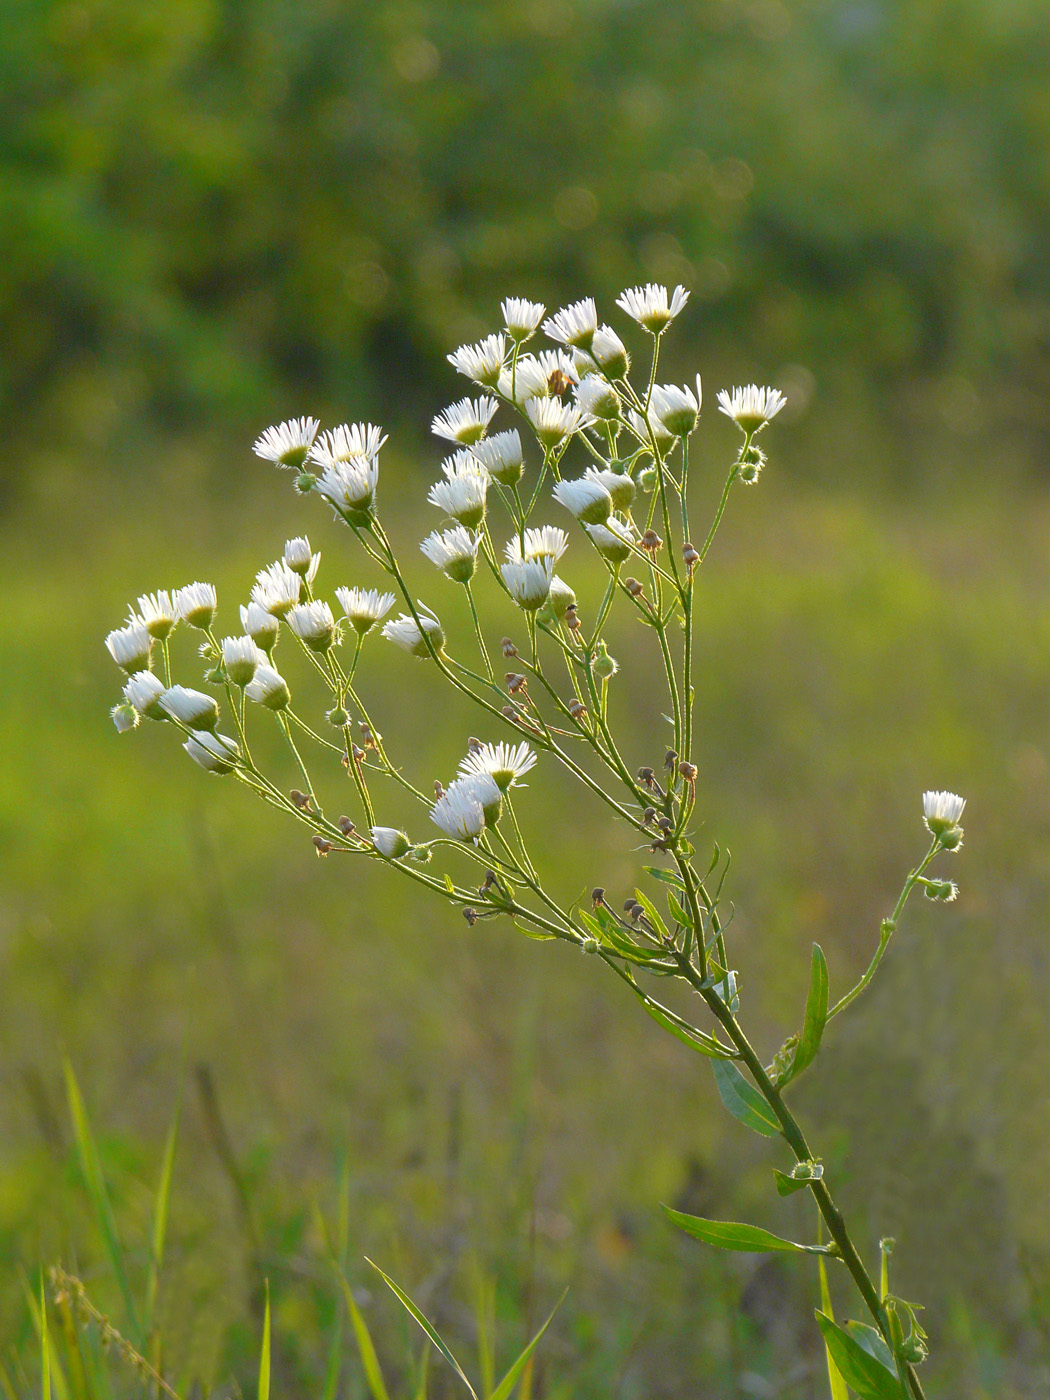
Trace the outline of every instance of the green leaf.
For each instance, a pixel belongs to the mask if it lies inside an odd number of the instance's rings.
[[[758,1091],[751,1085],[733,1062],[729,1060],[716,1060],[712,1066],[719,1094],[726,1109],[742,1123],[764,1136],[774,1136],[780,1133],[780,1125],[772,1110]]]
[[[268,1280],[265,1282],[265,1304],[263,1334],[260,1358],[258,1389],[258,1400],[269,1400],[271,1365],[271,1325],[270,1300]]]
[[[154,1219],[151,1243],[151,1254],[147,1290],[146,1319],[145,1324],[147,1335],[152,1334],[155,1307],[164,1252],[175,1156],[181,1110],[181,1106],[177,1106],[169,1131],[164,1153],[154,1208]]]
[[[661,956],[659,950],[640,948],[633,944],[625,932],[611,919],[607,922],[601,922],[585,910],[579,909],[578,915],[585,928],[605,947],[612,949],[616,954],[635,964],[644,966]]]
[[[673,887],[681,892],[685,892],[685,885],[682,879],[676,874],[670,871],[657,867],[647,865],[642,868],[653,878],[663,883]]]
[[[729,1059],[733,1057],[733,1052],[709,1035],[683,1023],[676,1015],[651,998],[635,985],[635,991],[647,1013],[659,1024],[682,1042],[698,1052],[715,1059]]]
[[[667,892],[667,902],[673,916],[683,927],[687,928],[691,927],[691,921],[687,913],[682,905],[673,893]]]
[[[40,1288],[40,1331],[42,1375],[42,1400],[51,1400],[51,1377],[47,1309],[43,1273],[41,1273]]]
[[[849,1400],[848,1389],[836,1365],[829,1347],[825,1344],[826,1358],[829,1378],[830,1400]],[[827,1273],[824,1259],[822,1257],[817,1260],[819,1274],[821,1305],[827,1317],[834,1321],[832,1306],[827,1280]]]
[[[363,1368],[373,1400],[389,1400],[389,1394],[381,1370],[374,1344],[364,1318],[353,1296],[352,1290],[344,1274],[340,1273],[340,1280],[347,1308],[355,1334]]]
[[[789,1175],[775,1168],[773,1170],[777,1190],[779,1195],[783,1197],[790,1195],[809,1186],[812,1181],[821,1179],[823,1175],[823,1166],[816,1162],[798,1162]],[[796,1175],[803,1168],[809,1168],[808,1173]]]
[[[672,1222],[694,1237],[721,1249],[755,1253],[776,1251],[827,1254],[829,1247],[822,1245],[801,1245],[778,1236],[760,1227],[741,1223],[710,1220],[678,1212],[664,1205],[663,1210]]]
[[[457,1360],[431,1323],[405,1293],[372,1261],[366,1258],[366,1262],[370,1264],[384,1280],[402,1304],[423,1330],[429,1339],[462,1380],[474,1400],[478,1400],[476,1393]]]
[[[791,1067],[785,1082],[796,1077],[806,1069],[818,1053],[827,1019],[829,990],[828,972],[825,958],[819,944],[813,943],[810,985],[806,1004],[804,1024]]]
[[[566,1288],[548,1317],[539,1330],[511,1366],[489,1398],[489,1400],[507,1400],[538,1344],[568,1292]]]
[[[444,877],[444,882],[447,890],[450,894],[454,894],[455,890],[454,884],[450,876],[446,873]]]
[[[897,1376],[872,1356],[847,1332],[821,1311],[817,1309],[816,1317],[828,1349],[843,1378],[863,1400],[906,1400],[904,1391]]]
[[[845,1324],[849,1333],[869,1355],[881,1363],[886,1369],[895,1374],[895,1362],[890,1348],[878,1330],[871,1325],[857,1321],[850,1320]]]
[[[657,936],[661,938],[669,938],[669,932],[654,904],[646,897],[642,891],[636,889],[635,893],[638,901],[642,906]]]

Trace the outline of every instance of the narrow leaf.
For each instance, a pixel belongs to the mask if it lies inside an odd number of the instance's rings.
[[[772,1110],[758,1091],[745,1078],[743,1074],[731,1060],[716,1060],[712,1066],[719,1094],[726,1109],[742,1123],[764,1136],[774,1136],[780,1134],[780,1125]]]
[[[897,1376],[867,1352],[851,1335],[818,1309],[816,1316],[827,1346],[843,1378],[863,1400],[905,1400],[905,1395]]]
[[[262,1344],[260,1358],[258,1389],[258,1400],[269,1400],[271,1365],[271,1327],[270,1298],[268,1280],[265,1282],[265,1305]]]
[[[348,1311],[354,1331],[364,1371],[373,1400],[390,1400],[373,1341],[364,1318],[353,1296],[352,1290],[344,1275],[340,1274],[340,1279]]]
[[[413,1318],[417,1321],[429,1339],[455,1371],[466,1386],[473,1400],[478,1400],[476,1393],[457,1360],[433,1326],[412,1301],[374,1262],[366,1258],[367,1262],[377,1271]]]
[[[687,928],[691,926],[691,921],[685,909],[673,893],[669,891],[666,896],[669,909],[678,923]]]
[[[802,1245],[775,1235],[760,1227],[741,1223],[710,1220],[678,1212],[665,1205],[662,1209],[671,1221],[692,1236],[719,1248],[753,1253],[774,1251],[825,1254],[829,1251],[827,1245]]]
[[[829,990],[828,972],[825,958],[819,944],[813,943],[811,975],[803,1028],[787,1079],[792,1079],[802,1073],[815,1058],[819,1050],[827,1019]]]
[[[177,1106],[166,1142],[154,1209],[151,1256],[147,1292],[146,1319],[145,1325],[148,1336],[152,1332],[156,1301],[164,1253],[169,1206],[172,1187],[174,1164],[181,1109]]]
[[[699,1053],[715,1059],[733,1059],[733,1052],[714,1038],[686,1024],[674,1014],[636,987],[636,991],[647,1013],[660,1025],[683,1043]]]
[[[830,1349],[825,1342],[825,1347],[830,1389],[830,1400],[849,1400],[848,1389],[834,1360]],[[818,1265],[822,1310],[834,1322],[834,1319],[824,1258],[818,1258]]]
[[[657,867],[647,865],[642,868],[653,878],[660,882],[671,886],[684,893],[685,887],[683,880],[676,874],[667,870]]]
[[[785,1197],[807,1188],[813,1178],[797,1178],[783,1172],[774,1167],[773,1171],[777,1192],[781,1197]]]
[[[568,1292],[566,1288],[546,1320],[532,1339],[511,1366],[489,1398],[489,1400],[508,1400],[514,1387],[529,1361],[538,1343],[550,1324]]]
[[[669,934],[667,928],[654,904],[648,899],[642,891],[636,889],[635,893],[639,903],[641,903],[656,935],[661,938],[667,938]]]
[[[47,1308],[43,1274],[41,1274],[40,1291],[40,1324],[42,1379],[42,1400],[51,1400],[51,1376]]]
[[[895,1374],[896,1368],[892,1352],[879,1331],[871,1325],[851,1320],[845,1324],[848,1332],[868,1354],[881,1363],[886,1369]]]

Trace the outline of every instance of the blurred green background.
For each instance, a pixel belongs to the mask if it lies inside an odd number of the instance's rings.
[[[1050,1297],[1047,935],[1050,343],[1050,19],[1037,1],[503,0],[441,4],[312,0],[7,0],[0,51],[0,405],[7,448],[0,474],[5,583],[0,646],[0,962],[4,992],[0,1118],[0,1386],[19,1395],[34,1385],[34,1339],[23,1287],[41,1263],[65,1262],[121,1326],[121,1304],[74,1154],[60,1066],[68,1054],[88,1102],[134,1279],[146,1278],[151,1200],[172,1115],[183,1110],[160,1319],[171,1372],[186,1384],[254,1386],[261,1278],[270,1278],[280,1393],[320,1393],[340,1307],[312,1210],[335,1219],[341,1171],[349,1185],[351,1279],[402,1394],[417,1344],[361,1259],[376,1257],[472,1356],[487,1289],[494,1287],[502,1361],[572,1286],[537,1362],[537,1394],[635,1397],[824,1396],[809,1273],[765,1260],[716,1258],[664,1226],[657,1203],[806,1231],[797,1201],[771,1200],[771,1151],[724,1117],[704,1066],[651,1024],[596,965],[489,924],[475,928],[375,871],[315,860],[308,840],[240,790],[195,770],[159,726],[118,738],[106,715],[120,684],[100,641],[137,593],[201,578],[217,582],[227,632],[257,570],[304,530],[323,552],[321,583],[378,584],[350,539],[249,451],[261,428],[295,413],[384,423],[382,510],[406,560],[437,517],[422,501],[442,453],[427,431],[432,414],[467,390],[443,354],[496,326],[501,296],[602,302],[638,281],[684,282],[693,296],[667,348],[667,378],[705,377],[694,501],[712,506],[735,436],[712,408],[716,388],[756,378],[788,393],[759,488],[736,496],[700,588],[699,746],[704,840],[728,846],[745,1011],[764,1050],[798,1024],[812,938],[826,948],[835,989],[861,970],[907,867],[921,849],[920,792],[946,786],[969,797],[957,905],[911,907],[883,976],[796,1093],[869,1251],[894,1233],[897,1291],[928,1304],[930,1394],[1003,1399],[1046,1395]],[[635,857],[602,817],[541,763],[519,809],[561,891],[629,890]],[[450,775],[477,717],[436,701],[425,668],[375,644],[364,681],[391,751],[421,782]],[[613,629],[615,706],[637,763],[662,757],[653,661],[626,620]],[[410,562],[426,600],[457,619],[453,589]],[[340,1393],[364,1395],[361,1367],[347,1335]],[[574,560],[581,606],[594,610],[600,579]]]

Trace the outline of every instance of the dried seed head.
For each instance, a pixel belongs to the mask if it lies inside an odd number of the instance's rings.
[[[623,908],[624,914],[633,915],[634,908],[638,907],[637,902],[633,897],[630,897],[624,901]]]
[[[683,546],[682,550],[684,563],[690,570],[699,561],[700,555],[692,543],[686,542]]]
[[[337,824],[344,836],[348,836],[354,833],[355,829],[355,825],[353,821],[344,815],[338,818]]]
[[[292,789],[289,794],[291,800],[297,808],[304,811],[309,809],[311,801],[309,794],[304,793],[297,789]]]
[[[629,577],[624,581],[624,585],[628,593],[633,597],[637,598],[643,593],[643,586],[641,582],[633,577]]]
[[[655,554],[663,545],[663,541],[656,531],[650,528],[645,531],[640,542],[641,549],[651,552]]]
[[[435,799],[439,799],[445,795],[445,790],[440,780],[435,780],[433,785],[434,791]]]
[[[312,841],[318,853],[318,856],[326,856],[333,848],[330,841],[318,834],[313,837]]]
[[[679,774],[689,783],[695,782],[698,772],[696,765],[686,761],[682,761],[679,766]]]
[[[587,706],[577,699],[573,699],[567,706],[569,715],[575,720],[580,720],[587,714]]]
[[[656,819],[657,815],[656,809],[650,806],[645,809],[642,816],[642,820],[643,824],[648,824]]]
[[[670,771],[674,769],[678,762],[678,753],[673,750],[668,750],[665,756],[664,767]]]
[[[506,675],[506,684],[508,692],[512,694],[527,692],[527,679],[524,675],[508,672]]]
[[[591,891],[592,906],[595,908],[604,903],[605,890],[601,887],[597,887]]]
[[[638,769],[637,776],[639,781],[648,786],[654,782],[654,770],[648,766],[643,766]]]
[[[470,926],[474,926],[476,924],[478,917],[477,911],[472,907],[465,907],[462,914]]]
[[[355,744],[352,747],[352,755],[354,760],[357,764],[361,764],[365,757],[365,751]]]
[[[673,829],[673,821],[668,816],[664,815],[659,818],[657,824],[661,831],[667,832]]]
[[[480,752],[484,747],[482,743],[478,738],[472,736],[468,738],[467,745],[468,753],[472,754]]]
[[[505,659],[509,659],[518,655],[517,649],[515,645],[509,637],[504,637],[501,644],[502,648],[502,653]]]

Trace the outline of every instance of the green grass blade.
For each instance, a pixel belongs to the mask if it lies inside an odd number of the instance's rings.
[[[497,1387],[492,1393],[488,1400],[508,1400],[516,1383],[530,1360],[535,1349],[567,1295],[568,1288],[566,1288],[544,1323],[509,1369]]]
[[[135,1344],[141,1347],[143,1341],[121,1250],[118,1241],[114,1217],[106,1188],[96,1144],[71,1063],[66,1059],[64,1065],[67,1095],[81,1167],[108,1255],[121,1292],[129,1325]]]
[[[329,1354],[324,1387],[322,1394],[322,1400],[335,1400],[338,1394],[341,1369],[343,1334],[342,1319],[340,1315],[336,1320]]]
[[[830,1350],[825,1343],[830,1392],[830,1400],[849,1400],[848,1389],[835,1362]],[[818,1260],[821,1302],[821,1308],[828,1317],[834,1320],[834,1316],[827,1279],[827,1274],[824,1260],[821,1256]]]
[[[40,1288],[40,1328],[42,1379],[41,1388],[42,1400],[51,1400],[51,1376],[47,1309],[43,1273],[41,1273]]]
[[[340,1279],[366,1377],[373,1400],[390,1400],[373,1341],[364,1318],[353,1296],[352,1290],[344,1275]]]
[[[459,1376],[474,1400],[478,1400],[477,1394],[457,1360],[433,1326],[412,1301],[374,1262],[366,1258],[367,1262],[377,1271],[410,1314],[417,1322],[434,1345]]]
[[[166,1142],[154,1209],[154,1218],[151,1242],[151,1256],[147,1291],[146,1322],[147,1335],[152,1334],[161,1267],[163,1260],[173,1176],[173,1170],[181,1111],[181,1104],[176,1109]]]
[[[427,1391],[431,1348],[428,1340],[424,1346],[420,1361],[420,1367],[419,1382],[415,1393],[414,1400],[427,1400]]]
[[[271,1326],[270,1297],[268,1280],[265,1281],[265,1302],[263,1334],[260,1358],[258,1390],[258,1400],[269,1400],[271,1365]]]

